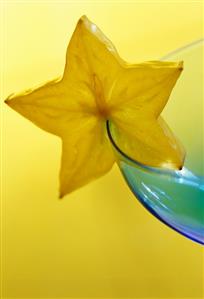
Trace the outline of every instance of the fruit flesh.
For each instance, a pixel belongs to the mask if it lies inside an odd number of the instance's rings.
[[[135,159],[144,164],[159,167],[163,166],[178,169],[182,166],[185,154],[177,139],[161,118],[160,115],[169,98],[171,92],[182,70],[182,62],[168,62],[152,61],[131,65],[123,61],[119,56],[114,46],[96,26],[83,16],[79,21],[73,34],[67,49],[65,69],[61,79],[51,82],[31,91],[11,96],[6,102],[9,106],[43,129],[62,138],[62,155],[60,177],[60,193],[61,197],[97,178],[109,171],[116,160],[107,135],[105,123],[107,119],[111,120],[116,127],[119,144]]]

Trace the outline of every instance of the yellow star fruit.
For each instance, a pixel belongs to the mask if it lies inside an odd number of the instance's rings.
[[[62,155],[60,177],[60,197],[107,173],[111,168],[116,160],[111,144],[106,131],[106,121],[110,120],[115,126],[118,141],[122,149],[129,153],[133,158],[142,163],[152,166],[161,167],[165,165],[171,168],[178,169],[182,167],[184,159],[184,150],[165,123],[160,114],[167,102],[171,92],[182,70],[182,62],[170,62],[152,61],[130,65],[121,59],[112,43],[105,36],[96,25],[89,21],[87,17],[83,15],[78,22],[67,49],[66,61],[64,73],[61,79],[53,81],[35,89],[11,96],[5,100],[7,104],[41,128],[51,133],[58,135],[62,140]]]

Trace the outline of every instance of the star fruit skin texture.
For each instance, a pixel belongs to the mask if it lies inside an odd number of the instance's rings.
[[[6,103],[12,108],[41,128],[60,137],[62,141],[62,152],[60,176],[60,198],[74,190],[103,175],[109,171],[117,159],[113,152],[106,130],[105,122],[108,118],[115,125],[117,138],[119,146],[139,162],[152,166],[160,167],[165,165],[170,168],[178,169],[182,167],[185,155],[182,146],[161,117],[160,114],[167,102],[171,92],[182,70],[182,62],[170,62],[150,61],[131,65],[121,59],[111,41],[107,39],[97,26],[89,21],[87,17],[83,16],[79,20],[69,43],[66,56],[66,62],[62,78],[49,82],[42,86],[22,93],[13,95],[7,98]]]

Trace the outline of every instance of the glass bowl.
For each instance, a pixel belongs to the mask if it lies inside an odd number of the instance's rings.
[[[114,132],[114,123],[107,120],[107,132],[118,159],[118,165],[128,185],[136,197],[149,212],[171,228],[194,241],[204,245],[204,154],[203,150],[204,142],[203,121],[204,117],[203,104],[203,48],[204,40],[198,40],[169,54],[162,58],[164,60],[175,61],[180,60],[184,60],[184,70],[180,78],[175,87],[168,103],[162,114],[172,130],[179,138],[183,144],[186,150],[186,159],[183,169],[179,171],[174,171],[166,169],[151,167],[144,165],[133,159],[126,153],[121,148],[117,141],[116,135]]]

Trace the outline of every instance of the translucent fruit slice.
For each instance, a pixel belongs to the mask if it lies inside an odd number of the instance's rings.
[[[140,162],[148,165],[181,168],[184,157],[184,153],[176,139],[159,117],[182,70],[182,62],[168,62],[152,61],[130,65],[120,58],[115,48],[98,27],[83,16],[78,22],[67,49],[66,60],[63,76],[59,80],[50,82],[38,88],[9,97],[6,102],[9,106],[41,128],[60,137],[63,141],[60,179],[60,192],[62,196],[82,186],[104,174],[110,170],[116,158],[113,153],[112,148],[107,136],[105,121],[110,118],[116,126],[119,141],[131,155]]]

